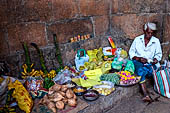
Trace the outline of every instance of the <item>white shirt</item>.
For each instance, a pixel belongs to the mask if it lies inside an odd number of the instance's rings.
[[[162,52],[160,43],[159,39],[155,38],[157,37],[152,36],[149,42],[145,48],[144,35],[145,34],[141,35],[137,37],[136,37],[131,46],[129,52],[130,59],[132,59],[134,56],[146,58],[148,60],[153,60],[155,58],[159,61],[161,60],[162,56]]]

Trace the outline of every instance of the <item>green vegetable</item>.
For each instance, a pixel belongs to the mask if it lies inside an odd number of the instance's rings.
[[[37,51],[39,55],[41,66],[43,71],[45,75],[48,74],[47,67],[46,69],[45,62],[42,51],[41,51],[37,45],[38,44],[32,43],[31,44],[34,48],[35,46],[35,48]]]
[[[28,66],[27,71],[27,72],[31,72],[31,61],[29,51],[26,43],[24,41],[24,44],[22,44],[25,54],[25,64]]]
[[[52,80],[51,78],[45,77],[44,82],[44,88],[48,89],[55,84]]]
[[[103,74],[100,78],[101,81],[109,81],[113,83],[118,84],[120,80],[119,77],[120,76],[114,73],[110,73],[108,74]]]

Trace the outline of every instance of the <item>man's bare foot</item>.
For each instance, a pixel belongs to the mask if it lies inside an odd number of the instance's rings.
[[[145,102],[151,102],[152,100],[148,95],[144,97],[141,99]]]

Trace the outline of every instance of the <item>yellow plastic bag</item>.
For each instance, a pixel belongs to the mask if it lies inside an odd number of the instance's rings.
[[[74,82],[79,86],[81,86],[80,78],[72,78],[73,83]]]
[[[93,79],[89,79],[85,80],[81,78],[80,79],[81,86],[86,87],[91,87],[96,85],[100,85],[102,83],[98,81]]]
[[[100,81],[100,77],[102,74],[102,70],[100,69],[97,69],[93,70],[85,71],[84,74],[88,79],[97,80],[95,81]]]
[[[98,50],[97,55],[96,53],[97,59],[97,60],[101,62],[102,60],[103,62],[103,56],[104,56],[102,48],[100,47]]]
[[[89,62],[93,61],[93,59],[96,59],[97,61],[97,56],[96,55],[98,51],[99,50],[95,49],[93,50],[87,50],[87,53],[89,57]]]
[[[122,49],[120,55],[120,57],[124,58],[128,57],[128,55],[126,51]]]
[[[110,69],[111,71],[111,65],[112,61],[106,61],[102,64],[101,68],[102,74],[105,74],[109,72]]]
[[[9,84],[8,83],[8,88],[9,90],[13,88],[15,88],[15,89],[12,95],[14,99],[15,97],[18,103],[18,105],[20,109],[25,111],[26,113],[30,113],[31,111],[32,105],[33,107],[33,102],[31,97],[28,92],[22,84],[22,83],[17,80],[16,80],[13,84],[11,80]]]

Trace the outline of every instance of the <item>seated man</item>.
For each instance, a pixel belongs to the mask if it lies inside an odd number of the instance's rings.
[[[143,28],[144,34],[139,36],[135,38],[130,48],[129,53],[130,59],[132,59],[135,66],[135,74],[139,76],[141,76],[140,85],[142,89],[144,96],[143,101],[151,101],[151,98],[150,98],[148,93],[147,90],[145,83],[145,77],[147,76],[151,76],[152,74],[152,68],[151,66],[155,67],[154,68],[158,67],[160,61],[162,57],[162,52],[160,43],[159,39],[158,39],[155,37],[153,35],[156,30],[156,24],[147,22],[149,23],[146,23]]]

